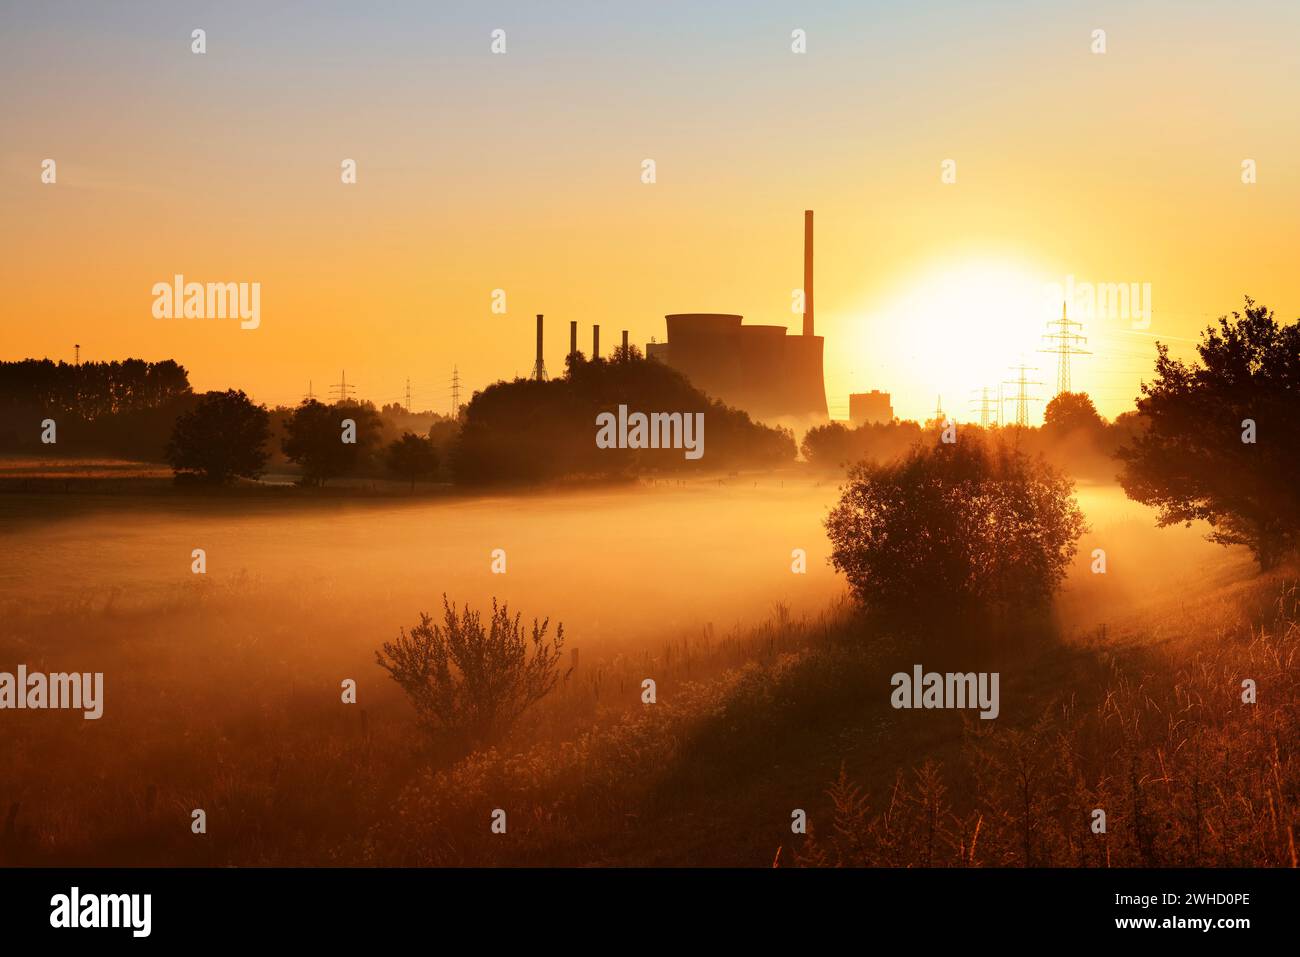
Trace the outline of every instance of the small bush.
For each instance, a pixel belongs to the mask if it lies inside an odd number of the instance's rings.
[[[559,662],[563,639],[563,625],[558,625],[554,637],[548,640],[549,619],[532,624],[531,635],[525,634],[519,614],[511,618],[507,606],[493,599],[492,614],[486,630],[478,613],[466,606],[458,613],[443,595],[444,619],[440,626],[422,611],[419,624],[376,653],[377,663],[388,672],[413,702],[422,725],[440,742],[464,748],[486,744],[505,733],[528,708],[546,696],[560,679]]]

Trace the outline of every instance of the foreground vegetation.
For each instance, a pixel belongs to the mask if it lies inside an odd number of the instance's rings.
[[[506,736],[466,757],[446,762],[435,754],[398,689],[367,691],[359,706],[340,706],[328,663],[292,680],[273,661],[309,653],[311,637],[284,631],[196,646],[134,646],[132,617],[95,608],[63,608],[61,620],[92,616],[109,626],[98,651],[152,677],[116,690],[115,713],[134,733],[112,750],[98,746],[99,731],[24,713],[0,760],[1,862],[9,864],[455,864],[1012,865],[1294,865],[1300,779],[1300,629],[1295,581],[1276,577],[1234,583],[1187,604],[1111,625],[1108,635],[1040,633],[1014,648],[989,640],[960,653],[967,666],[1003,671],[1003,715],[988,728],[970,713],[895,711],[889,707],[889,675],[914,661],[914,653],[888,634],[863,634],[863,621],[846,606],[797,622],[781,611],[750,633],[680,635],[658,651],[584,660]],[[197,591],[163,614],[220,627],[222,603]],[[50,622],[32,618],[5,638],[7,660],[38,639]],[[641,704],[641,681],[650,674],[658,681],[658,703]],[[189,811],[207,809],[209,833],[190,834]],[[1258,704],[1241,702],[1241,681],[1248,676],[1259,684]],[[183,663],[189,669],[163,690],[149,683]],[[791,811],[808,812],[809,834],[791,833]],[[1107,834],[1089,830],[1096,807],[1107,811]],[[508,833],[492,834],[491,813],[506,810]],[[300,597],[276,602],[288,623]]]

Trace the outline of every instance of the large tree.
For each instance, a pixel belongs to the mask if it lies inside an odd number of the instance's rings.
[[[204,393],[194,408],[177,419],[165,455],[177,475],[196,475],[209,482],[224,483],[236,477],[256,478],[262,474],[269,456],[265,447],[269,434],[267,410],[251,401],[241,390]]]
[[[430,438],[407,432],[388,446],[386,452],[388,470],[410,480],[413,491],[416,480],[429,477],[437,470],[439,462],[437,450]]]
[[[325,405],[313,399],[303,401],[294,411],[285,424],[286,436],[281,445],[287,458],[302,467],[304,485],[320,485],[330,478],[347,474],[356,469],[380,440],[381,422],[373,406],[361,403],[340,403]]]
[[[1211,528],[1210,541],[1248,546],[1263,569],[1271,568],[1300,542],[1300,322],[1280,326],[1269,309],[1246,297],[1244,314],[1233,312],[1205,330],[1197,347],[1200,363],[1171,359],[1167,345],[1157,343],[1156,380],[1143,384],[1137,408],[1147,428],[1118,453],[1125,466],[1120,480],[1130,498],[1158,508],[1160,526],[1206,521]]]
[[[1061,584],[1085,526],[1070,480],[1040,460],[1030,458],[1010,444],[965,428],[954,445],[922,439],[901,459],[883,463],[861,462],[852,468],[840,499],[826,520],[833,566],[845,575],[856,599],[869,609],[912,622],[1015,613],[1043,605]]]
[[[1044,430],[1061,437],[1085,431],[1095,437],[1103,434],[1106,427],[1105,420],[1099,415],[1091,398],[1086,392],[1063,392],[1057,394],[1046,406],[1044,416]]]

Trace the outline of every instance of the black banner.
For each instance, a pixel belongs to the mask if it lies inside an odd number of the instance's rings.
[[[732,940],[790,933],[917,934],[919,943],[965,939],[969,944],[1040,940],[1046,931],[1056,940],[1129,939],[1147,946],[1199,938],[1226,945],[1289,933],[1295,928],[1294,902],[1300,886],[1295,870],[686,870],[148,869],[36,869],[0,871],[0,909],[6,941],[70,938],[91,945],[277,942],[336,944],[343,940],[422,939],[439,946],[482,932],[494,947],[505,938],[540,944],[549,938],[600,932],[639,936],[709,929]]]

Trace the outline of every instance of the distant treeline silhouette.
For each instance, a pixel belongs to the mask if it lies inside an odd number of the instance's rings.
[[[74,364],[44,360],[27,359],[14,362],[0,362],[0,406],[39,408],[48,413],[72,413],[88,421],[107,415],[160,407],[191,393],[187,370],[172,359],[151,363],[142,359]]]
[[[670,366],[644,358],[636,347],[618,348],[610,359],[588,359],[578,352],[568,359],[565,377],[548,380],[524,379],[498,383],[475,393],[465,412],[460,434],[451,451],[451,467],[457,483],[474,484],[507,481],[537,481],[580,475],[605,476],[665,470],[765,467],[793,462],[796,446],[791,431],[753,422],[747,414],[708,397]],[[680,448],[599,448],[596,441],[597,416],[603,412],[615,413],[624,404],[630,413],[704,413],[704,456],[688,461]]]
[[[186,370],[174,360],[151,362],[139,359],[75,364],[45,360],[29,359],[0,363],[0,450],[56,453],[75,450],[158,460],[176,417],[190,407],[194,400]],[[40,422],[47,417],[57,421],[58,443],[49,447],[40,443]]]
[[[1140,433],[1141,421],[1136,412],[1123,413],[1110,423],[1100,416],[1087,393],[1060,393],[1047,404],[1043,426],[983,425],[965,420],[956,424],[960,431],[975,429],[1013,441],[1020,452],[1041,456],[1051,463],[1076,475],[1109,481],[1114,479],[1119,467],[1114,458],[1119,448]],[[924,424],[909,420],[859,425],[833,422],[808,430],[800,447],[805,459],[817,467],[843,468],[860,461],[879,463],[891,461],[907,453],[927,432],[942,426],[941,420],[929,419]]]

